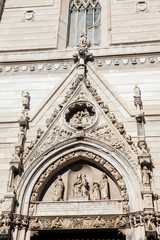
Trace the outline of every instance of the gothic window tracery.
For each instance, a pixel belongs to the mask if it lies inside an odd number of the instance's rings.
[[[96,45],[100,44],[101,38],[101,31],[100,27],[101,23],[101,7],[99,1],[100,0],[72,0],[70,4],[70,17],[69,34],[69,38],[68,45],[70,46],[74,46],[78,45],[80,38],[81,31],[82,32],[86,32],[87,34],[87,38],[89,43]]]

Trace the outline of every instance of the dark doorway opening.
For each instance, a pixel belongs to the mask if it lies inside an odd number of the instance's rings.
[[[47,231],[42,231],[32,232],[32,235],[31,240],[72,240],[126,240],[126,237],[116,229],[107,229],[103,230],[99,229],[97,230],[93,229],[95,230],[75,230],[57,231],[55,230],[51,231],[45,230]]]

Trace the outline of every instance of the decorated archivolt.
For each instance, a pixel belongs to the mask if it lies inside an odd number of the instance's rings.
[[[43,172],[34,186],[30,200],[31,204],[30,207],[30,211],[32,213],[33,203],[39,199],[39,195],[48,179],[52,176],[54,171],[57,172],[61,168],[66,165],[66,163],[73,159],[75,160],[80,158],[97,163],[107,170],[111,175],[116,183],[121,193],[123,203],[123,207],[124,211],[129,211],[128,200],[129,202],[126,185],[125,184],[123,178],[113,166],[101,157],[91,152],[87,151],[75,151],[68,154],[58,159],[52,164]],[[103,172],[101,181],[99,183],[95,181],[92,189],[93,193],[89,192],[89,183],[86,174],[82,174],[77,175],[77,179],[73,182],[72,187],[73,194],[71,195],[74,197],[83,196],[83,197],[91,195],[92,200],[104,200],[109,199],[108,190],[108,182],[107,175]],[[59,174],[55,182],[55,188],[53,201],[59,201],[63,200],[63,193],[65,186],[62,178]],[[84,198],[89,199],[90,198]]]

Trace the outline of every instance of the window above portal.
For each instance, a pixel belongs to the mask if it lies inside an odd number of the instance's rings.
[[[69,34],[68,45],[70,46],[74,46],[78,45],[80,38],[81,31],[82,32],[86,32],[88,42],[95,45],[99,45],[101,41],[101,7],[99,1],[100,0],[72,0],[70,4],[69,28]]]

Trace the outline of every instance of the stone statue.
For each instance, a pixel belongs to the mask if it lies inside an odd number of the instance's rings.
[[[16,142],[20,145],[19,146],[23,147],[24,142],[26,133],[25,129],[22,127],[21,126],[18,134],[18,142]]]
[[[136,83],[134,90],[134,96],[137,97],[141,97],[141,92],[139,87]]]
[[[82,196],[88,196],[89,194],[89,188],[90,190],[89,184],[86,178],[86,174],[84,174],[82,178]]]
[[[141,140],[139,141],[138,142],[138,148],[139,146],[138,154],[143,156],[144,155],[148,155],[147,149],[147,145],[145,140]]]
[[[82,177],[82,173],[81,173],[77,175],[77,179],[73,185],[73,196],[88,196],[89,194],[89,188],[90,190],[89,184],[86,178],[86,177],[85,173]]]
[[[142,103],[141,96],[141,92],[139,87],[136,83],[134,90],[134,104],[137,108],[138,105],[141,110],[143,108]]]
[[[22,104],[24,108],[25,109],[29,109],[30,101],[30,97],[29,92],[25,91],[22,91],[22,95],[23,99],[22,100]]]
[[[53,200],[56,201],[62,201],[63,200],[64,190],[64,185],[63,181],[60,174],[59,176],[58,174],[58,176],[55,182],[55,187],[54,196]]]
[[[102,180],[100,182],[100,186],[101,196],[101,200],[109,199],[109,190],[108,187],[109,189],[108,182],[108,178],[106,174],[107,173],[102,173]]]
[[[83,47],[86,48],[88,46],[87,41],[87,36],[86,32],[81,32],[80,34],[80,38],[79,47]]]
[[[37,131],[37,138],[39,139],[42,135],[44,131],[42,130],[40,129],[42,128],[38,128]]]
[[[83,186],[82,181],[82,173],[81,173],[77,175],[77,179],[73,185],[73,196],[82,196],[82,184]]]
[[[99,186],[100,185],[96,182],[93,183],[92,196],[92,200],[100,200],[101,198]]]
[[[142,175],[142,179],[143,185],[147,187],[150,186],[150,169],[149,171],[147,166],[143,166]]]

